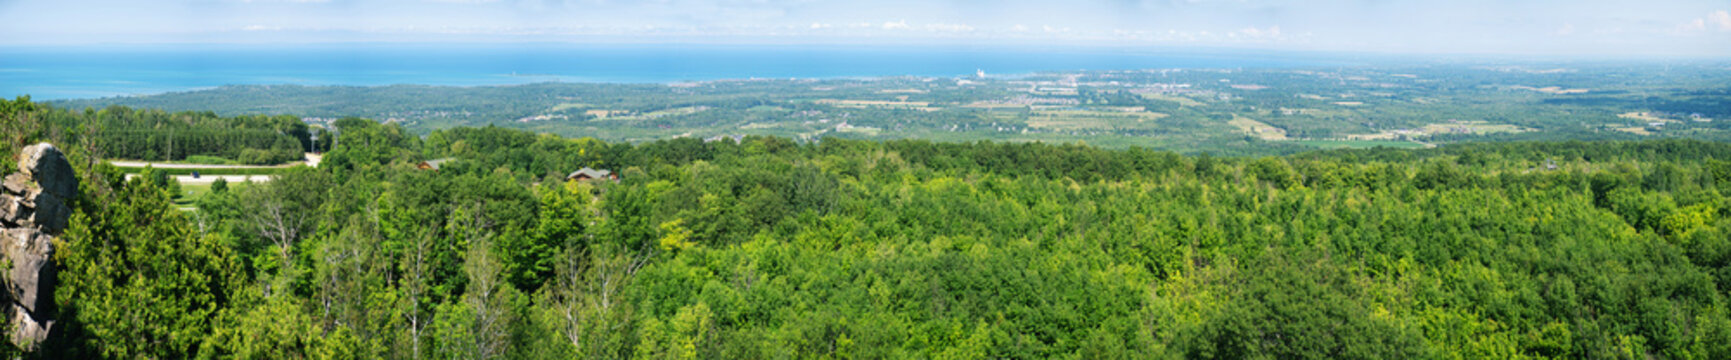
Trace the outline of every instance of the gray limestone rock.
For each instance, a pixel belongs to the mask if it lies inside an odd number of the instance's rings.
[[[24,217],[26,209],[23,203],[23,200],[18,197],[6,194],[0,194],[0,227],[12,225],[17,225],[13,220]]]
[[[10,266],[0,278],[3,299],[0,308],[11,321],[11,340],[22,349],[30,349],[44,341],[53,325],[52,305],[56,283],[56,270],[52,261],[54,249],[53,239],[67,228],[71,211],[66,202],[76,195],[79,181],[66,157],[53,145],[42,143],[23,148],[19,162],[20,172],[7,175],[0,189],[0,229],[0,259]]]
[[[32,351],[39,344],[46,340],[55,321],[51,319],[36,319],[29,312],[14,305],[7,309],[11,313],[10,320],[14,326],[12,330],[11,339],[21,350]]]
[[[17,228],[5,231],[4,239],[0,243],[0,249],[11,266],[6,273],[6,295],[18,306],[33,313],[47,308],[53,300],[52,293],[55,280],[55,271],[51,262],[53,253],[52,239],[33,229],[25,228]]]
[[[64,199],[72,197],[76,193],[78,186],[78,179],[66,157],[55,146],[44,142],[24,148],[21,152],[20,170],[33,179],[44,192]]]
[[[6,193],[22,195],[27,192],[30,188],[31,181],[29,177],[21,173],[13,173],[15,174],[7,175],[4,179],[3,187]]]
[[[28,222],[39,226],[42,231],[51,234],[60,234],[68,225],[68,221],[71,214],[71,210],[62,199],[46,192],[36,193],[33,199],[34,211]]]

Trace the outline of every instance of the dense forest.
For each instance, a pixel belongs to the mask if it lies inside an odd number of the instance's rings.
[[[302,160],[303,153],[329,147],[330,136],[326,133],[321,140],[315,133],[324,133],[323,129],[310,127],[296,116],[284,115],[269,116],[249,115],[223,117],[211,112],[171,112],[113,106],[100,109],[86,109],[82,111],[44,107],[32,115],[38,121],[56,125],[55,129],[72,132],[89,132],[88,136],[103,154],[126,159],[152,161],[183,161],[210,164],[227,164],[270,165]]]
[[[332,122],[339,135],[317,168],[295,167],[262,184],[217,184],[192,212],[175,209],[161,176],[127,180],[103,162],[105,137],[68,122],[43,121],[61,111],[18,99],[0,108],[6,152],[39,140],[63,144],[83,179],[68,232],[57,246],[59,324],[33,358],[505,359],[536,358],[1731,358],[1731,201],[1731,144],[1690,140],[1471,143],[1424,149],[1333,150],[1274,157],[1230,157],[1036,143],[823,139],[807,142],[764,136],[708,141],[686,138],[630,144],[493,127],[438,130],[420,137],[400,125],[350,117]],[[583,167],[614,170],[619,181],[565,181],[566,174]],[[436,170],[416,169],[417,161],[455,158]]]
[[[169,113],[158,110],[131,109],[115,106],[96,111],[68,112],[64,114],[84,117],[73,121],[95,126],[97,141],[106,154],[144,160],[184,160],[202,157],[245,164],[277,164],[301,160],[305,152],[314,150],[313,132],[299,117],[286,115],[221,117],[209,112],[191,112]]]

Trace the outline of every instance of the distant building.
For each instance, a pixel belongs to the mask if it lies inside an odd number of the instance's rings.
[[[417,168],[423,170],[439,170],[443,164],[447,163],[454,160],[454,158],[442,158],[440,159],[430,160],[421,162],[416,165]]]
[[[617,181],[618,177],[617,175],[608,170],[599,170],[586,167],[572,173],[567,176],[567,181],[586,181],[598,179],[605,179]]]

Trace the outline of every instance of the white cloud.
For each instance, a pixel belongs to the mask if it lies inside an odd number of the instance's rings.
[[[975,28],[971,26],[963,24],[936,23],[925,26],[928,30],[944,32],[970,32],[975,30]]]
[[[821,23],[813,22],[809,27],[809,29],[825,29],[830,28],[833,26],[831,24],[825,23]]]
[[[1717,26],[1719,31],[1731,31],[1731,12],[1724,10],[1720,10],[1710,14],[1707,19],[1707,21]]]
[[[1706,29],[1706,24],[1704,19],[1699,18],[1678,25],[1675,30],[1676,33],[1693,33],[1703,31]]]
[[[1724,10],[1720,10],[1709,13],[1705,18],[1697,18],[1678,25],[1672,30],[1672,34],[1683,35],[1696,34],[1708,31],[1710,29],[1715,29],[1721,32],[1731,31],[1731,12]]]
[[[1262,29],[1251,27],[1228,33],[1228,37],[1240,37],[1254,39],[1275,39],[1281,37],[1281,30],[1279,26],[1271,26],[1266,29]]]
[[[883,23],[881,27],[886,30],[903,30],[912,28],[908,24],[906,20],[902,20],[897,22],[887,22]]]
[[[280,27],[258,25],[249,25],[242,28],[243,31],[279,31],[283,29]]]
[[[1558,28],[1555,32],[1556,35],[1563,36],[1573,35],[1576,31],[1576,27],[1572,24],[1564,24],[1562,27]]]

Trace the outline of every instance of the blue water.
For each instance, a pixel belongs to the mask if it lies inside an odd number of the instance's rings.
[[[514,84],[550,81],[656,83],[702,80],[758,78],[839,78],[895,76],[968,76],[980,69],[993,74],[1020,74],[1044,71],[1179,68],[1249,68],[1294,67],[1344,64],[1348,61],[1322,55],[1234,50],[1173,50],[1167,49],[958,47],[674,45],[466,44],[343,44],[339,45],[245,46],[192,45],[45,47],[0,48],[0,96],[30,95],[37,100],[105,97],[193,90],[233,84],[369,85],[412,84],[472,86]]]

